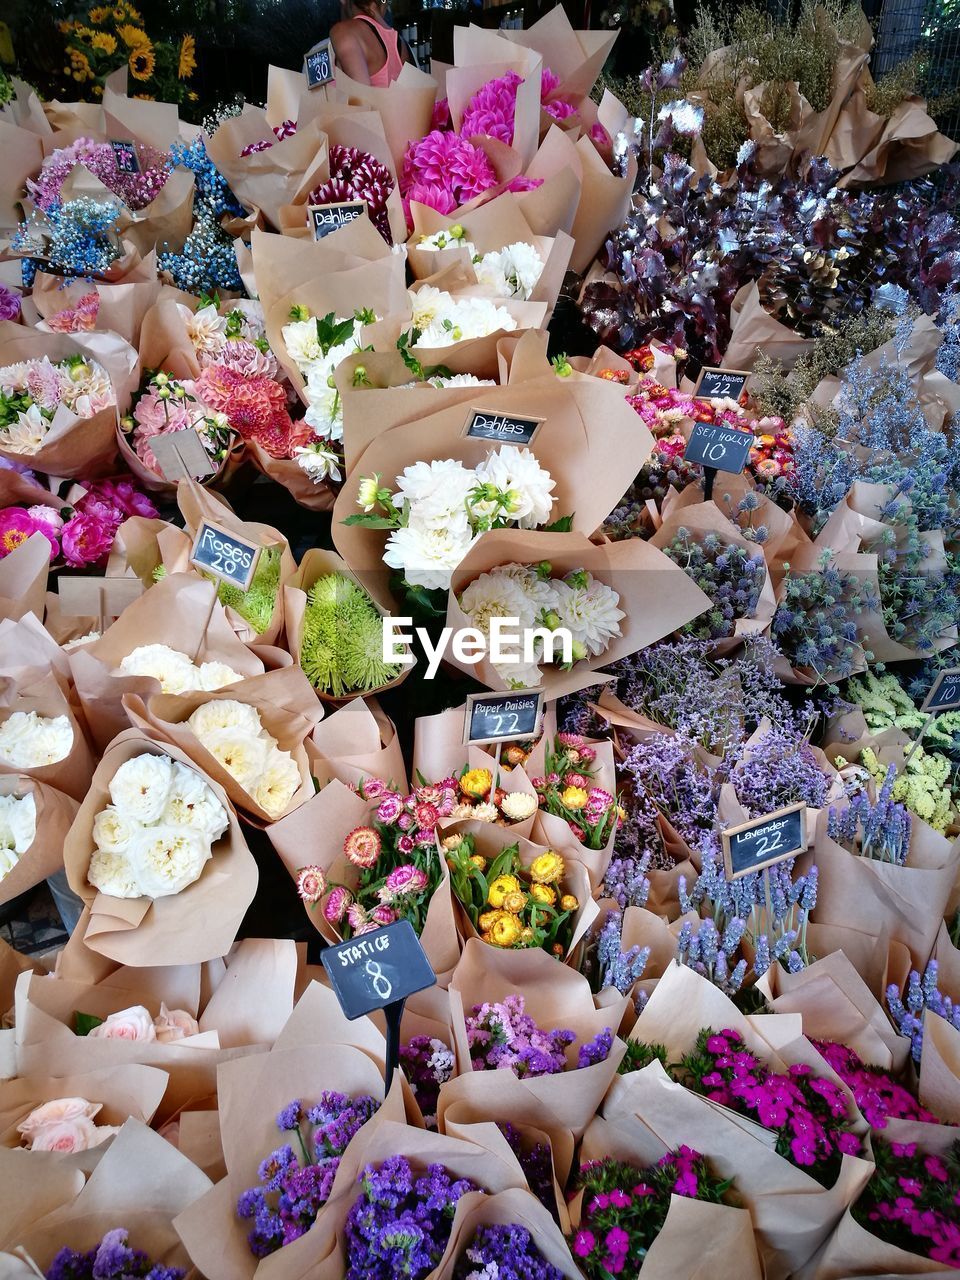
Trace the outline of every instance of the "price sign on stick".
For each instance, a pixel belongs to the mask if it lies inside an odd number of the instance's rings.
[[[755,441],[753,433],[697,420],[694,425],[683,455],[684,461],[698,463],[707,468],[738,474],[743,470]]]
[[[306,77],[309,89],[314,89],[334,81],[334,61],[330,39],[323,39],[309,50],[305,56],[304,65],[304,73]]]
[[[960,708],[960,667],[942,670],[936,678],[922,705],[921,710],[938,715],[948,711]]]
[[[217,465],[205,448],[196,430],[188,428],[183,430],[165,433],[151,437],[151,447],[165,479],[172,482],[192,478],[199,479],[216,473]]]
[[[364,213],[366,206],[365,201],[348,201],[344,202],[308,206],[308,214],[313,240],[319,240],[359,217]]]
[[[109,142],[114,154],[116,167],[119,173],[133,175],[141,173],[138,155],[132,140],[119,140]]]
[[[66,616],[98,618],[101,634],[106,628],[107,620],[119,617],[126,607],[140,598],[144,590],[143,584],[139,578],[122,576],[102,577],[87,575],[68,576],[62,575],[59,580],[58,591],[61,614]]]
[[[226,530],[210,521],[202,521],[192,547],[190,563],[220,579],[247,591],[253,579],[262,550],[261,546]]]
[[[539,417],[524,417],[502,414],[486,410],[471,409],[468,416],[464,434],[471,438],[476,438],[517,445],[527,445],[532,441],[545,418]]]
[[[387,1056],[385,1078],[388,1089],[394,1068],[399,1065],[399,1035],[403,1006],[407,997],[436,983],[436,976],[410,922],[404,919],[346,942],[327,947],[321,954],[321,959],[344,1014],[351,1021],[379,1009],[384,1009],[387,1025]]]
[[[725,870],[728,879],[735,879],[760,870],[805,851],[807,846],[806,817],[806,803],[800,803],[728,829],[721,833]]]
[[[475,743],[479,744],[537,737],[543,704],[543,692],[530,690],[505,694],[469,695],[466,701],[464,737],[464,744]]]
[[[750,372],[710,367],[703,367],[694,390],[694,396],[703,399],[729,399],[738,401],[750,376]]]

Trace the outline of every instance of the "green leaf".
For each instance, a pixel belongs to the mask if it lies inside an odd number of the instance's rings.
[[[81,1012],[76,1010],[74,1015],[75,1023],[75,1031],[78,1036],[85,1036],[96,1027],[102,1024],[104,1020],[98,1016]]]
[[[549,525],[543,527],[542,532],[571,532],[573,525],[574,513],[560,518]]]
[[[323,317],[316,317],[317,340],[322,350],[325,355],[334,347],[346,342],[353,333],[354,321],[352,317],[338,323],[335,313],[331,312]]]
[[[364,513],[357,513],[347,517],[341,522],[346,525],[356,525],[376,529],[393,529],[397,527],[395,519]]]

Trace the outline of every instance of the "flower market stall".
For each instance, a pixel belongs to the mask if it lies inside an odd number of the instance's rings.
[[[949,1275],[960,1266],[960,164],[909,74],[874,78],[865,16],[805,4],[796,20],[699,18],[655,64],[624,83],[602,79],[617,33],[574,29],[559,6],[525,30],[455,27],[453,63],[405,67],[389,89],[354,82],[330,60],[270,70],[266,103],[234,102],[192,124],[194,40],[151,39],[137,10],[124,3],[63,22],[68,76],[83,100],[11,78],[0,106],[0,903],[0,1277],[58,1280],[394,1280],[673,1280],[705,1274],[740,1280]]]

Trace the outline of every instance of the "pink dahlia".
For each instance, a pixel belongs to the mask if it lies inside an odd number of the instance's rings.
[[[57,332],[83,332],[92,331],[95,327],[100,305],[100,295],[95,291],[82,296],[75,308],[65,308],[47,319],[47,323],[50,329]]]
[[[432,114],[431,125],[431,131],[444,131],[452,129],[452,122],[448,98],[441,98],[435,102]]]
[[[509,145],[513,142],[517,90],[523,79],[516,73],[511,71],[504,76],[490,81],[483,85],[471,99],[463,115],[460,132],[467,139],[477,135],[485,135],[495,138]]]
[[[285,393],[279,383],[268,377],[247,377],[222,364],[213,364],[204,369],[195,383],[196,393],[211,410],[225,414],[231,426],[246,440],[256,440],[272,457],[290,457],[296,445],[305,444],[311,435],[308,427],[294,424],[287,410]]]
[[[78,512],[62,528],[62,548],[64,558],[67,564],[73,567],[84,567],[98,562],[107,556],[112,546],[114,530],[102,520],[96,516]]]
[[[190,419],[185,402],[177,398],[161,399],[158,394],[159,389],[152,385],[139,399],[133,411],[133,417],[137,425],[135,435],[137,440],[143,439],[172,430],[184,429],[190,425]]]
[[[30,362],[26,373],[26,390],[41,409],[48,410],[55,410],[62,400],[62,376],[55,366],[45,357]]]

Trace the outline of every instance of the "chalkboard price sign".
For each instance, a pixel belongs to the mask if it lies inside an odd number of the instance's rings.
[[[464,433],[467,437],[476,438],[520,446],[529,444],[536,434],[544,419],[540,417],[533,418],[500,414],[487,410],[471,409]]]
[[[411,995],[436,984],[436,976],[410,922],[402,920],[346,942],[327,947],[321,954],[321,959],[345,1016],[353,1020],[379,1009],[398,1004]]]
[[[330,39],[324,39],[310,49],[305,56],[304,69],[309,89],[313,89],[332,82],[334,78],[334,62]]]
[[[807,846],[806,819],[806,803],[800,803],[728,829],[721,833],[726,875],[730,879],[735,879],[767,867],[803,852]]]
[[[698,463],[707,468],[738,474],[742,472],[754,443],[754,437],[752,433],[700,421],[696,421],[683,455],[684,461]]]
[[[364,201],[350,201],[349,202],[335,203],[308,206],[308,213],[313,239],[319,240],[351,222],[362,215],[367,207]]]
[[[229,532],[212,522],[204,521],[200,526],[192,548],[190,563],[225,582],[231,583],[244,591],[248,590],[254,576],[262,548],[259,544],[246,540],[235,533]]]
[[[132,140],[111,140],[110,145],[114,153],[116,167],[119,173],[128,174],[137,174],[141,172],[138,155]]]
[[[950,710],[960,708],[960,667],[943,670],[939,673],[927,696],[920,709],[932,715],[937,715]]]
[[[505,694],[469,695],[466,704],[464,742],[481,744],[532,738],[538,734],[543,702],[543,693],[539,691],[521,691]]]
[[[703,399],[729,399],[738,401],[750,376],[749,372],[709,367],[703,367],[694,391],[694,396]]]

